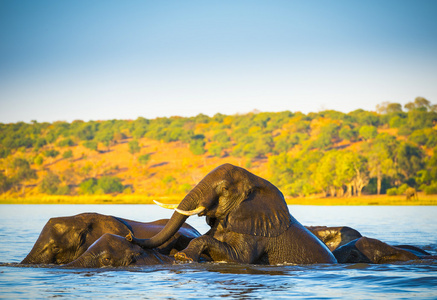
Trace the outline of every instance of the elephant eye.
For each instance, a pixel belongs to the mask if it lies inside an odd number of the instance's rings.
[[[103,259],[103,263],[106,265],[110,264],[110,258],[108,257],[104,257]]]

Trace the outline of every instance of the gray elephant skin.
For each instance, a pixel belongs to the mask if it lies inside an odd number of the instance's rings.
[[[318,238],[291,216],[282,193],[271,183],[241,168],[227,163],[216,168],[207,175],[184,197],[164,229],[152,238],[144,239],[131,234],[125,238],[144,248],[155,248],[166,242],[182,225],[190,215],[206,216],[207,221],[211,228],[207,233],[192,240],[185,249],[175,254],[176,259],[182,261],[198,261],[202,254],[206,254],[214,261],[220,261],[250,264],[272,264],[291,263],[296,264],[335,263],[336,259],[326,246]]]
[[[144,249],[127,241],[125,238],[117,235],[107,233],[103,235],[86,250],[83,254],[73,261],[63,266],[67,268],[91,268],[114,267],[122,267],[143,266],[154,265],[171,264],[175,261],[173,257],[161,253],[156,249]]]
[[[325,226],[305,226],[309,230],[317,237],[328,247],[330,251],[333,251],[339,247],[359,238],[362,236],[358,231],[350,227],[346,226],[329,227]]]
[[[73,216],[52,218],[46,223],[33,247],[21,264],[66,264],[76,259],[81,255],[98,239],[106,233],[116,234],[122,236],[132,233],[139,237],[146,238],[152,237],[161,231],[167,223],[169,219],[163,219],[148,223],[143,223],[101,214],[93,213],[84,213]],[[173,250],[181,250],[185,248],[193,238],[199,237],[200,233],[188,224],[184,224],[168,238],[158,249],[161,253],[168,254]]]
[[[377,264],[390,263],[420,259],[435,259],[435,256],[429,255],[431,254],[415,246],[407,245],[392,246],[376,239],[365,237],[361,237],[342,246],[333,251],[334,256],[336,257],[339,263],[368,263]]]

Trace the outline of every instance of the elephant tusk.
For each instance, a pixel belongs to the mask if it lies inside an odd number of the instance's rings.
[[[190,216],[198,214],[202,212],[207,208],[203,206],[199,206],[198,208],[190,211],[186,211],[176,208],[175,210],[179,213],[183,215]]]
[[[179,204],[165,204],[161,203],[156,200],[153,200],[154,203],[161,207],[168,209],[176,209],[178,205]]]

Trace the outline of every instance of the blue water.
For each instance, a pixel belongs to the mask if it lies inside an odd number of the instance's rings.
[[[244,299],[290,298],[359,299],[437,299],[437,261],[418,261],[405,263],[380,265],[354,264],[295,266],[270,266],[219,264],[195,264],[159,266],[124,269],[61,269],[57,267],[17,267],[16,263],[20,262],[31,249],[41,230],[51,216],[68,216],[84,212],[97,212],[145,222],[170,217],[172,212],[150,205],[0,205],[0,298],[31,299],[61,297],[65,298],[168,299],[204,299],[213,298]],[[390,244],[411,244],[425,249],[433,254],[437,255],[437,207],[349,206],[289,206],[291,213],[304,225],[349,226],[359,230],[363,235],[381,240]],[[189,217],[188,222],[202,233],[208,230],[203,217]]]

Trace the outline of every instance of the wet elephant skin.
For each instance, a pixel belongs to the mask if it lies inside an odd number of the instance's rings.
[[[84,213],[73,216],[52,218],[46,223],[32,249],[21,264],[66,264],[76,259],[83,253],[98,239],[106,233],[108,233],[124,236],[131,233],[143,238],[150,238],[162,230],[169,220],[163,219],[148,223],[144,223],[96,213]],[[193,238],[199,237],[200,233],[188,224],[183,224],[168,240],[159,247],[159,251],[164,254],[169,254],[172,249],[181,250],[185,248]]]
[[[272,184],[266,180],[253,174],[242,168],[227,164],[218,167],[205,176],[183,199],[165,228],[157,235],[149,239],[143,239],[130,235],[127,239],[144,248],[154,248],[166,241],[185,221],[189,215],[197,214],[206,217],[211,228],[206,234],[192,240],[186,248],[175,255],[176,260],[187,261],[198,261],[202,254],[206,254],[215,261],[222,261],[238,263],[272,264],[289,263],[303,264],[322,263],[335,263],[336,259],[325,245],[318,238],[291,216],[282,193]]]

